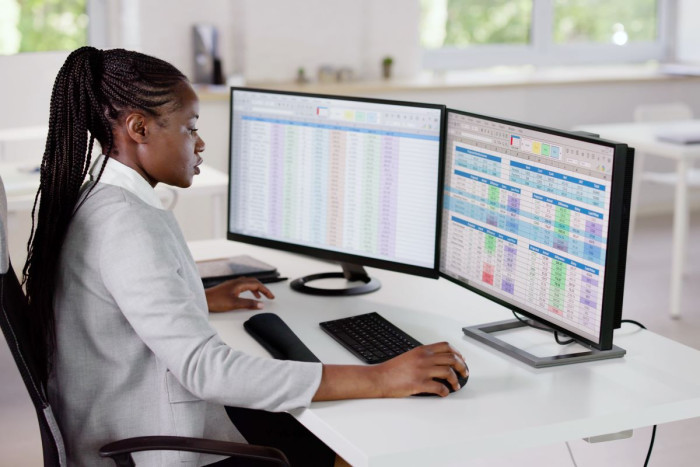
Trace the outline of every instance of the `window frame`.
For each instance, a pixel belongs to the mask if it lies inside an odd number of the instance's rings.
[[[652,60],[665,61],[673,58],[674,37],[672,33],[677,11],[677,0],[657,0],[657,37],[656,41],[631,42],[623,46],[595,43],[569,44],[554,44],[552,35],[554,10],[553,0],[533,0],[530,43],[521,45],[499,44],[476,45],[469,47],[459,47],[449,46],[438,49],[422,49],[422,64],[424,69],[437,70],[459,70],[498,66],[517,66],[524,65],[545,66],[624,63],[636,63]]]
[[[87,0],[86,5],[86,12],[88,16],[87,39],[87,45],[99,48],[106,48],[110,42],[109,39],[110,35],[108,18],[109,16],[109,7],[105,0]]]

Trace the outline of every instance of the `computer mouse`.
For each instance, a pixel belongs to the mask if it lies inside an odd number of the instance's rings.
[[[468,376],[464,377],[457,373],[457,378],[461,388],[463,388],[467,382],[469,378],[469,369],[467,365],[467,375]],[[439,382],[446,386],[451,394],[455,391],[447,380],[438,378],[433,378],[434,380]],[[434,393],[417,393],[419,394],[414,394],[414,396],[439,396]]]

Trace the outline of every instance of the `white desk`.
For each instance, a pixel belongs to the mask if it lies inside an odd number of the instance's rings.
[[[174,206],[180,197],[206,196],[211,198],[213,215],[212,226],[212,236],[219,237],[225,230],[225,221],[222,215],[225,205],[228,187],[228,175],[203,163],[200,167],[200,174],[195,176],[191,187],[184,189],[160,184],[156,186],[156,190],[165,206]],[[12,163],[0,164],[0,171],[5,187],[9,213],[31,210],[39,183],[39,173],[26,164]]]
[[[626,349],[628,355],[620,359],[536,370],[465,337],[460,329],[464,326],[505,319],[513,316],[501,307],[446,280],[433,280],[368,268],[382,283],[380,291],[360,297],[319,297],[300,294],[291,290],[287,281],[269,285],[277,299],[267,303],[266,310],[280,315],[318,357],[325,363],[358,364],[358,360],[323,332],[317,324],[321,321],[376,310],[423,343],[447,340],[463,353],[471,371],[469,382],[462,390],[443,399],[431,398],[376,399],[313,403],[309,409],[296,411],[292,414],[353,466],[397,466],[464,465],[471,459],[528,448],[700,416],[700,372],[687,370],[700,367],[700,352],[631,325],[616,331],[615,344]],[[338,266],[283,252],[221,240],[210,240],[189,243],[195,259],[210,259],[246,253],[277,266],[282,274],[294,278],[306,274],[337,270]],[[234,347],[256,355],[269,355],[242,329],[243,322],[257,312],[244,311],[211,315],[211,321],[224,340]],[[530,343],[529,350],[535,352],[540,348],[558,348],[549,334],[527,329],[518,339]]]
[[[618,141],[635,148],[636,152],[646,155],[668,158],[676,162],[677,181],[675,192],[672,263],[671,274],[670,315],[675,318],[680,317],[680,305],[682,285],[682,277],[685,266],[685,262],[689,215],[688,196],[688,175],[694,161],[700,160],[700,144],[683,145],[658,141],[656,135],[670,131],[691,131],[695,133],[700,133],[700,119],[689,121],[665,122],[647,122],[616,124],[586,125],[576,128],[598,134],[603,138]],[[639,183],[635,182],[634,186],[633,199],[638,196]],[[639,176],[639,171],[635,170],[635,176]]]

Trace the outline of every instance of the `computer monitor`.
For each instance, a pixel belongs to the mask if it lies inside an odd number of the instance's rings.
[[[506,307],[534,322],[570,336],[589,349],[575,354],[538,357],[498,339],[497,332],[523,325],[517,320],[464,328],[465,333],[534,366],[548,366],[593,359],[619,357],[625,351],[613,345],[613,329],[620,326],[626,257],[633,150],[625,145],[599,139],[594,136],[558,130],[448,109],[440,272],[442,276]]]
[[[338,295],[366,293],[380,288],[379,280],[368,276],[364,265],[434,278],[438,277],[440,220],[442,199],[443,141],[445,106],[438,105],[244,88],[231,88],[229,211],[227,238],[304,254],[339,262],[344,271],[315,274],[294,280],[290,285],[296,290],[313,294]],[[314,287],[310,281],[327,278],[347,278],[351,287],[339,288]]]

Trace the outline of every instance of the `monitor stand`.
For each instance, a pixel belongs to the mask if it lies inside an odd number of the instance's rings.
[[[344,272],[334,272],[314,274],[306,276],[296,279],[290,283],[290,287],[299,292],[315,295],[334,296],[338,296],[355,295],[369,293],[377,290],[381,287],[381,283],[368,275],[363,266],[349,263],[340,263]],[[337,278],[344,279],[350,282],[362,282],[362,284],[348,287],[349,288],[322,288],[309,286],[308,283],[315,280],[326,279],[332,279]]]
[[[586,351],[567,354],[539,357],[512,345],[498,338],[493,334],[499,332],[527,326],[527,324],[517,319],[513,319],[463,328],[463,333],[535,368],[539,368],[621,357],[625,355],[626,351],[616,346],[608,350],[599,350],[592,348],[587,344],[577,341],[577,343],[586,347]]]

